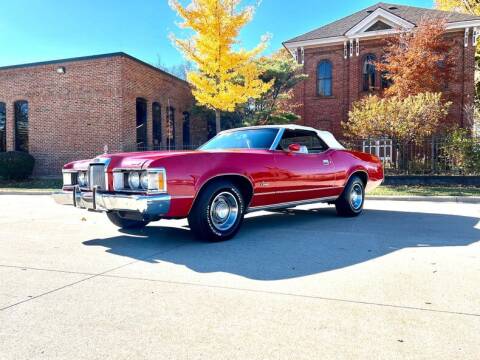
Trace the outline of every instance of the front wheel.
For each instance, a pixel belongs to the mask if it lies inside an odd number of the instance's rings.
[[[242,193],[236,185],[229,181],[216,181],[206,186],[199,195],[188,217],[189,226],[197,238],[208,241],[216,242],[228,240],[234,237],[238,231],[243,220],[245,207]]]
[[[350,217],[354,217],[359,215],[362,213],[364,204],[365,196],[365,187],[363,182],[359,176],[353,176],[348,183],[345,188],[341,196],[336,200],[335,204],[338,216]]]
[[[140,229],[144,227],[149,223],[148,221],[138,220],[128,219],[124,217],[122,217],[120,213],[112,211],[113,212],[107,212],[107,216],[108,218],[113,224],[122,229]]]

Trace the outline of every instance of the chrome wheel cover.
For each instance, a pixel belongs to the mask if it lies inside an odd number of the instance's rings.
[[[209,213],[211,222],[216,229],[220,231],[227,231],[232,228],[236,221],[239,215],[239,206],[238,201],[232,193],[228,192],[223,192],[216,195],[211,204]]]
[[[361,185],[357,183],[352,188],[350,195],[350,201],[352,208],[356,211],[360,209],[362,205],[363,201],[363,195],[364,195],[362,186]]]

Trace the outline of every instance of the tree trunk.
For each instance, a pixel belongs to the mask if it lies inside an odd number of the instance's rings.
[[[218,134],[221,130],[221,114],[220,110],[215,110],[216,122],[216,134]]]

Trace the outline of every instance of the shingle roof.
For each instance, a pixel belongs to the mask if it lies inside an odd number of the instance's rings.
[[[381,8],[407,21],[416,25],[424,18],[445,18],[448,23],[476,20],[480,20],[480,17],[467,14],[453,12],[449,12],[432,9],[423,8],[400,5],[384,3],[381,2],[355,13],[351,15],[326,25],[307,33],[289,40],[284,43],[326,38],[333,37],[343,36],[353,27],[371,14],[376,9]]]
[[[4,70],[8,70],[20,68],[26,68],[38,66],[58,64],[73,62],[92,60],[107,58],[118,57],[122,57],[127,58],[148,67],[169,77],[175,80],[180,81],[186,84],[190,84],[187,81],[154,66],[141,60],[126,53],[122,52],[113,52],[115,53],[110,53],[94,55],[61,59],[29,63],[13,65],[3,66],[0,67],[0,71]]]

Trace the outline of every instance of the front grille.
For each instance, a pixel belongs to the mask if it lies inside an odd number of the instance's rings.
[[[92,190],[93,190],[96,186],[98,190],[108,190],[106,189],[105,172],[105,165],[103,164],[91,164],[89,168],[89,185]]]

